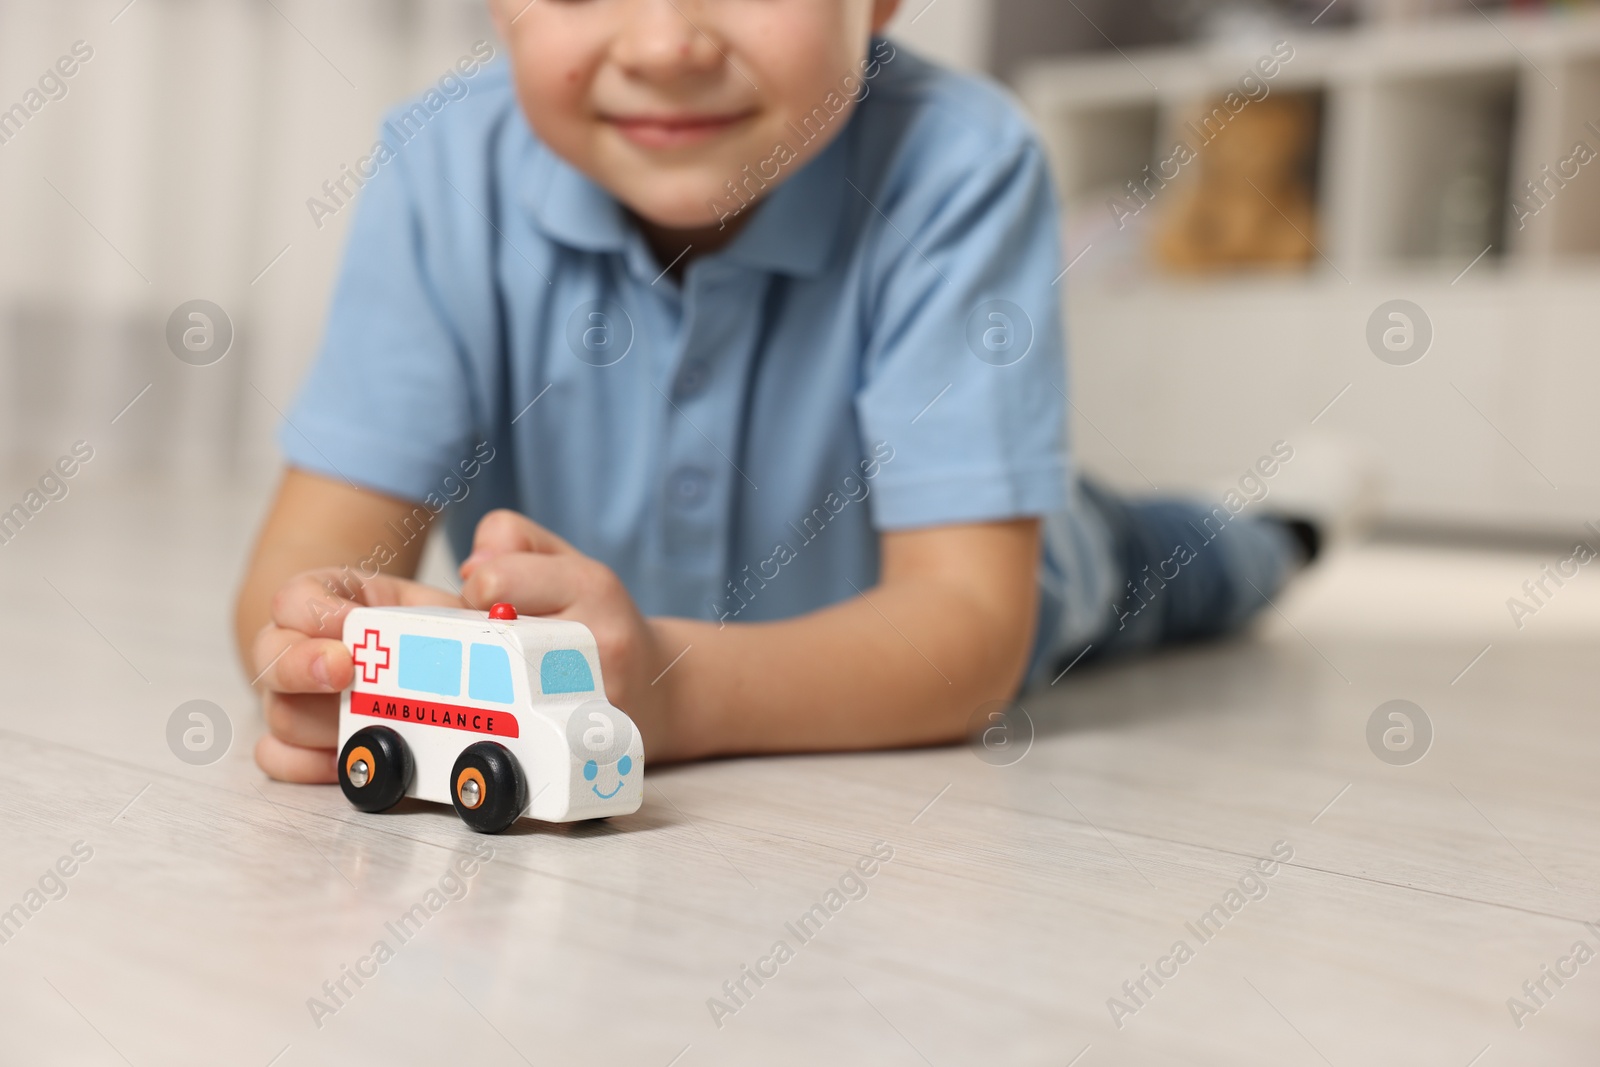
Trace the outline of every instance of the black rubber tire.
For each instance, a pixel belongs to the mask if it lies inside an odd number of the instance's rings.
[[[338,772],[341,789],[349,802],[359,810],[371,813],[381,812],[393,807],[405,796],[414,775],[414,761],[408,747],[396,731],[384,726],[369,726],[354,733],[342,748],[338,762]],[[373,755],[372,771],[365,785],[358,787],[350,780],[347,768],[350,754],[356,747],[366,747]]]
[[[512,825],[527,805],[527,780],[515,757],[503,746],[493,741],[482,741],[465,748],[456,759],[450,775],[450,793],[455,810],[467,826],[477,832],[487,834],[499,833]],[[470,767],[476,769],[482,776],[484,783],[484,796],[476,808],[468,808],[463,804],[457,786],[463,771]]]

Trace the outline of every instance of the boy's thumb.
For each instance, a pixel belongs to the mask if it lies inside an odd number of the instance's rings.
[[[527,517],[508,509],[499,509],[484,515],[476,528],[472,552],[461,565],[460,574],[467,579],[478,564],[504,554],[520,552],[559,554],[575,552],[572,546],[556,535]]]

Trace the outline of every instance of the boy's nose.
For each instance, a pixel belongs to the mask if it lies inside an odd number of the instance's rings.
[[[612,59],[630,74],[648,79],[667,79],[704,74],[714,70],[725,61],[725,48],[718,40],[714,14],[707,5],[696,0],[633,0],[623,21],[623,27],[613,44]]]

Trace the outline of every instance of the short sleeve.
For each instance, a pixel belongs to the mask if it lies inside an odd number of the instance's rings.
[[[472,391],[459,333],[452,329],[427,261],[427,239],[403,154],[383,166],[360,195],[320,352],[280,430],[279,442],[290,465],[405,499],[421,501],[437,491],[446,472],[472,451]]]
[[[867,446],[886,441],[894,450],[875,483],[873,522],[881,530],[1047,515],[1066,505],[1065,348],[1056,280],[1060,267],[1058,216],[1046,162],[1030,136],[1018,135],[1009,151],[961,163],[962,172],[946,182],[917,181],[920,194],[883,210],[884,267],[874,280],[876,292],[857,414]]]

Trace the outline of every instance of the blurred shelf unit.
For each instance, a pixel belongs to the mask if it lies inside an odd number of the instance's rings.
[[[1600,513],[1600,422],[1592,415],[1600,374],[1593,333],[1600,286],[1600,48],[1600,12],[1453,17],[1402,26],[1286,29],[1252,44],[1106,53],[1035,63],[1016,84],[1042,134],[1066,206],[1067,318],[1076,408],[1075,446],[1086,467],[1131,490],[1210,490],[1281,438],[1296,443],[1331,437],[1376,459],[1387,486],[1381,517],[1393,523],[1570,536]],[[1307,94],[1314,149],[1302,156],[1296,185],[1316,254],[1278,263],[1177,271],[1162,242],[1186,197],[1262,210],[1250,197],[1218,195],[1217,172],[1235,182],[1269,135],[1263,106],[1248,138],[1223,131],[1165,186],[1156,182],[1131,223],[1109,205],[1139,206],[1129,187],[1172,159],[1176,140],[1201,144],[1190,125],[1285,38],[1294,52],[1269,81],[1270,95]],[[1431,351],[1406,367],[1379,361],[1368,337],[1372,317],[1396,299],[1415,302],[1431,320]]]
[[[1456,17],[1398,27],[1373,26],[1331,31],[1289,27],[1257,44],[1179,48],[1058,59],[1031,64],[1018,78],[1018,89],[1036,118],[1055,166],[1063,199],[1072,211],[1113,215],[1105,200],[1173,152],[1186,117],[1233,89],[1278,40],[1287,40],[1294,54],[1267,83],[1271,93],[1308,93],[1318,98],[1321,117],[1316,181],[1318,228],[1316,272],[1353,275],[1401,268],[1460,269],[1489,244],[1487,260],[1538,268],[1567,257],[1600,257],[1600,180],[1587,173],[1600,165],[1573,156],[1578,141],[1600,153],[1600,12]],[[1088,233],[1104,227],[1089,219]]]

